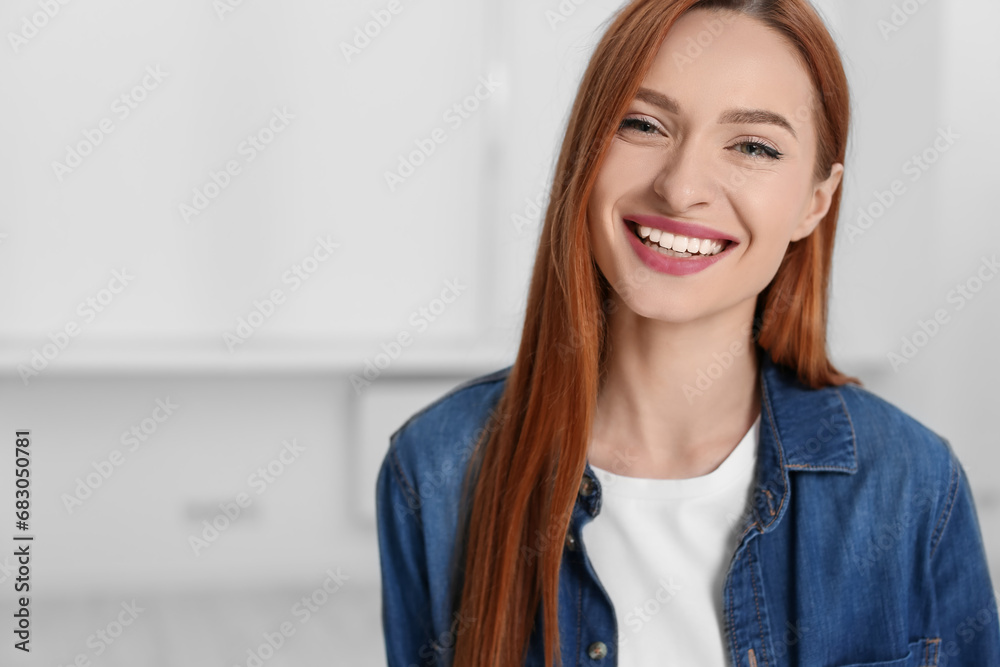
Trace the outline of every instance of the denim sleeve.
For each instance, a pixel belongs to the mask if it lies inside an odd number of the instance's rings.
[[[422,525],[417,494],[400,465],[394,445],[391,445],[378,474],[376,489],[376,509],[382,591],[382,622],[388,667],[408,667],[429,664],[426,657],[433,656],[430,597],[427,576]]]
[[[935,590],[941,640],[939,648],[939,665],[953,667],[1000,667],[1000,625],[998,619],[996,596],[993,590],[977,514],[965,471],[952,450],[949,481],[945,500],[932,535],[930,561]]]

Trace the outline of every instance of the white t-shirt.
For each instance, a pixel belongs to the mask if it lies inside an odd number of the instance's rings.
[[[651,479],[622,476],[590,465],[601,486],[602,500],[599,514],[582,528],[581,537],[595,572],[612,601],[618,625],[619,667],[660,667],[664,665],[697,665],[701,667],[726,667],[729,655],[725,642],[723,611],[723,585],[736,546],[741,519],[748,508],[753,486],[760,422],[760,415],[737,446],[715,470],[703,476],[685,479]]]

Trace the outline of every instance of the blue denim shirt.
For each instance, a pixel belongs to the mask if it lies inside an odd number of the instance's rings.
[[[965,472],[949,443],[891,404],[854,385],[817,390],[807,389],[763,354],[760,367],[762,411],[754,490],[723,585],[725,639],[732,666],[863,667],[1000,666],[1000,624],[975,506]],[[410,417],[392,436],[377,481],[377,516],[382,582],[382,621],[389,667],[451,665],[457,634],[475,629],[475,620],[452,612],[448,583],[464,471],[482,427],[493,418],[509,367],[464,383]],[[567,534],[553,539],[562,549],[558,614],[563,665],[616,666],[619,619],[580,538],[581,527],[601,513],[601,487],[588,463]],[[537,621],[524,665],[544,666],[540,626]]]

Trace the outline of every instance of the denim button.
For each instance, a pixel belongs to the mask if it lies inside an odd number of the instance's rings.
[[[589,497],[594,493],[596,484],[594,480],[591,476],[584,474],[580,487],[580,494],[585,497]]]
[[[572,533],[568,533],[566,537],[565,543],[567,548],[571,551],[576,551],[577,547],[577,541]]]
[[[587,650],[588,655],[591,659],[596,660],[602,659],[607,656],[607,646],[602,642],[598,641],[590,644]]]

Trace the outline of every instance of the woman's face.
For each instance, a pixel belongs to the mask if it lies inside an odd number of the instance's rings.
[[[588,205],[588,223],[596,261],[621,301],[640,316],[678,323],[728,312],[751,318],[756,297],[774,277],[790,242],[806,237],[825,215],[843,171],[837,164],[826,181],[814,181],[817,135],[813,117],[814,92],[811,81],[792,48],[779,35],[756,20],[742,15],[696,10],[685,14],[670,31],[609,149]],[[634,232],[650,237],[644,243]]]

